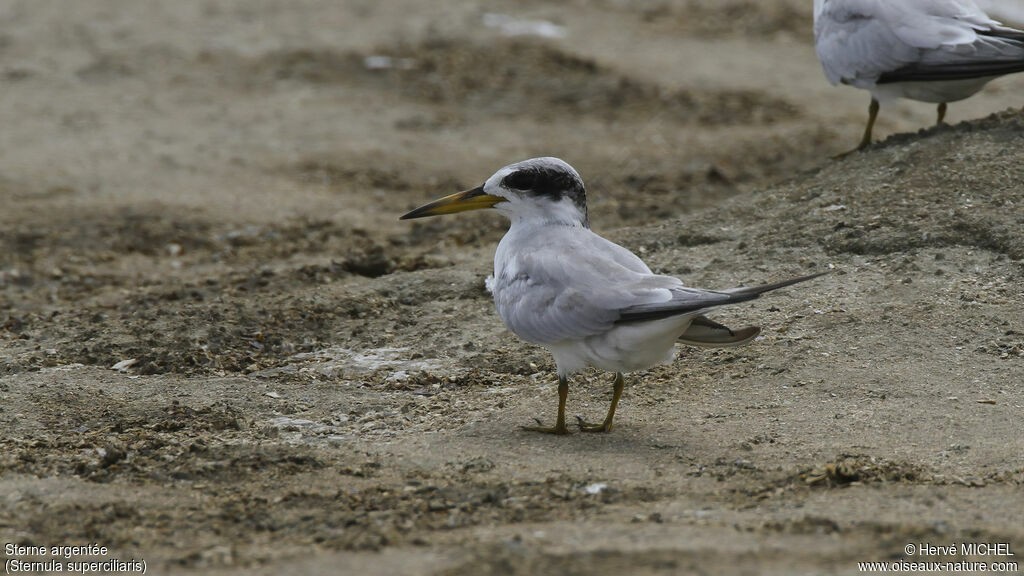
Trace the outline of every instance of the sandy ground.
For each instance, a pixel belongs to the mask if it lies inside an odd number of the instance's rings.
[[[1001,79],[971,100],[950,106],[949,125],[932,129],[933,107],[907,102],[884,108],[875,134],[887,140],[841,162],[829,158],[859,140],[868,94],[827,85],[811,47],[810,1],[511,2],[266,0],[146,2],[0,2],[0,443],[0,545],[107,545],[107,559],[144,559],[155,574],[754,574],[857,573],[857,561],[940,560],[904,550],[908,544],[1005,543],[1017,556],[966,559],[1024,561],[1024,434],[1024,231],[1024,75]],[[732,351],[683,349],[674,364],[631,375],[612,434],[546,437],[517,428],[555,413],[555,381],[550,356],[505,331],[482,284],[506,222],[489,213],[402,223],[396,216],[429,199],[475,185],[508,162],[539,155],[558,155],[577,167],[588,184],[593,229],[641,253],[655,269],[701,287],[722,288],[830,269],[829,276],[714,315],[725,324],[764,326],[762,338]],[[587,371],[572,382],[568,413],[598,419],[610,399],[609,375]],[[561,25],[563,37],[505,36],[491,13]]]

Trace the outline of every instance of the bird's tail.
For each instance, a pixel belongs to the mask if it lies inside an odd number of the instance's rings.
[[[760,334],[760,327],[754,326],[741,329],[735,331],[726,326],[711,320],[702,315],[695,316],[688,328],[678,339],[681,343],[694,346],[715,348],[740,346],[748,343]]]
[[[680,343],[702,347],[732,347],[747,344],[760,334],[760,327],[754,326],[744,328],[735,331],[726,326],[713,321],[702,315],[694,317],[689,327],[679,338]],[[823,272],[815,274],[791,279],[775,283],[751,287],[730,289],[723,292],[734,297],[729,303],[738,302],[756,298],[763,293],[815,278],[828,272]]]

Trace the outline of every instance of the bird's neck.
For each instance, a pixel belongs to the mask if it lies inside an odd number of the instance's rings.
[[[546,218],[512,217],[510,230],[521,232],[548,227],[564,227],[589,228],[589,223],[585,220],[581,221],[579,218],[573,219],[564,219],[545,217]]]
[[[513,200],[508,203],[499,204],[496,208],[510,218],[512,230],[521,230],[551,226],[563,226],[589,228],[587,213],[585,207],[581,208],[567,200],[538,203],[517,201]]]

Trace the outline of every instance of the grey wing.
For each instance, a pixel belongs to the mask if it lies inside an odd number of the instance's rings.
[[[650,275],[652,273],[648,266],[637,256],[627,249],[604,238],[588,230],[583,241],[588,247],[588,252],[595,253],[602,253],[613,262],[628,270],[639,274]]]
[[[695,314],[713,307],[741,302],[754,299],[764,293],[818,277],[828,272],[824,272],[811,275],[799,277],[775,283],[751,287],[736,288],[723,291],[711,291],[685,287],[671,288],[672,298],[666,302],[643,304],[629,307],[620,311],[619,322],[629,322],[658,319],[685,314]]]
[[[917,59],[918,49],[902,40],[891,27],[885,7],[878,0],[830,0],[824,4],[814,23],[815,47],[827,79],[833,84],[845,83],[857,85],[861,82],[872,82],[882,73],[903,67]]]
[[[732,295],[726,292],[711,291],[685,287],[680,287],[671,290],[672,298],[666,302],[636,305],[620,310],[618,322],[631,322],[658,319],[692,313],[697,313],[717,306],[749,300],[757,296],[744,297]]]
[[[495,279],[495,301],[499,314],[508,327],[519,336],[534,343],[545,344],[597,335],[611,329],[619,318],[620,310],[634,306],[668,301],[671,297],[670,288],[682,285],[678,279],[652,274],[638,258],[627,250],[589,232],[570,235],[524,250],[509,267],[515,272],[508,279]]]
[[[987,78],[1024,71],[1024,32],[1010,28],[998,27],[976,31],[976,39],[971,44],[950,48],[944,48],[925,52],[920,60],[898,69],[882,74],[877,83],[967,80],[972,79]]]

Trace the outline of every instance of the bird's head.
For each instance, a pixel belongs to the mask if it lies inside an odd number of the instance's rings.
[[[566,162],[554,157],[542,157],[527,160],[506,166],[490,177],[482,186],[447,196],[418,208],[402,216],[401,220],[490,208],[508,216],[513,221],[545,223],[589,227],[584,184],[578,173]]]

